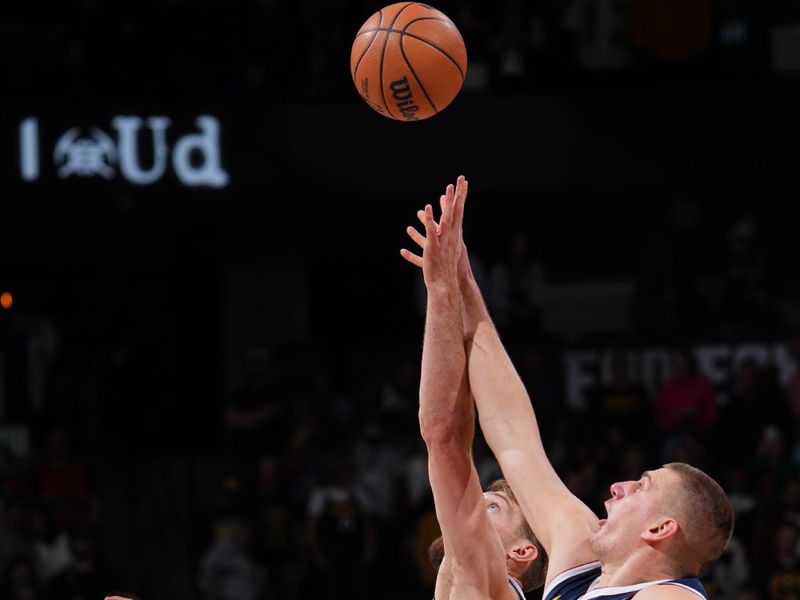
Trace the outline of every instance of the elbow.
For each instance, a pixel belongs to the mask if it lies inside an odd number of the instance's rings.
[[[469,445],[469,426],[453,415],[446,415],[440,412],[432,413],[421,408],[419,412],[420,433],[427,447],[462,446]]]
[[[443,444],[455,439],[457,433],[455,425],[447,419],[443,419],[438,416],[425,414],[421,410],[419,415],[420,429],[421,436],[427,445]]]

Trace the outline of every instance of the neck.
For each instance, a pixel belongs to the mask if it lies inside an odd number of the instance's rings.
[[[664,555],[650,548],[645,548],[619,561],[602,561],[602,568],[601,575],[597,582],[596,587],[618,587],[632,585],[645,582],[679,578],[685,576],[681,569]]]

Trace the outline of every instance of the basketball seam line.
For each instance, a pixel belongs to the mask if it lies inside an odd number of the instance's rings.
[[[361,63],[364,57],[371,47],[378,35],[380,30],[380,26],[382,23],[382,10],[379,10],[379,29],[375,29],[375,34],[369,43],[367,47],[359,58],[354,69],[353,68],[352,74],[353,82],[358,90],[358,86],[356,82],[356,74]]]
[[[460,38],[460,33],[458,30],[449,18],[445,19],[437,17],[419,17],[412,20],[405,25],[403,29],[403,35],[410,35],[416,38],[413,34],[408,33],[407,30],[411,25],[419,21],[430,20],[435,20],[452,24]],[[427,43],[441,52],[454,63],[460,74],[463,82],[465,78],[465,74],[461,69],[457,62],[446,52],[434,44],[427,40],[423,40]]]
[[[408,60],[404,50],[403,43],[403,36],[401,35],[399,44],[400,46],[401,53],[412,74],[417,81],[419,87],[423,93],[436,114],[438,114],[439,111],[436,106],[432,101],[419,78],[410,62]]]
[[[384,61],[386,48],[390,37],[390,33],[387,33],[381,56],[379,80],[382,98],[384,103],[384,106],[391,117],[396,119],[389,106],[386,100],[386,96],[383,81]],[[404,10],[416,2],[410,2],[398,10],[388,28],[391,29],[397,19]]]
[[[392,30],[395,31],[404,31],[410,25],[418,21],[423,20],[434,20],[439,21],[450,24],[456,26],[449,18],[429,17],[419,17],[409,22],[402,30]],[[357,36],[369,32],[376,30],[374,29],[362,29],[357,33]],[[386,28],[382,28],[379,23],[378,29],[388,29]]]
[[[418,17],[409,22],[409,24],[421,20],[435,20],[455,25],[452,20],[448,18],[434,17]],[[359,32],[362,33],[367,31],[371,31],[371,29],[365,29]]]
[[[459,72],[462,78],[462,83],[465,78],[465,74],[457,63],[446,51],[423,38],[414,34],[406,32],[403,30],[397,29],[385,28],[378,30],[387,32],[387,42],[388,40],[388,34],[397,33],[403,36],[408,36],[428,45],[441,53],[451,61]],[[359,35],[373,31],[374,30],[367,30],[360,33]],[[382,56],[382,62],[383,60],[383,54]]]
[[[404,31],[411,25],[416,22],[426,20],[435,20],[447,23],[454,25],[450,19],[444,19],[437,17],[418,17],[411,20],[404,26],[403,31]]]

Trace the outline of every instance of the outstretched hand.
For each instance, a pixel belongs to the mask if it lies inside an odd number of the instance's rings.
[[[417,216],[424,227],[424,235],[411,226],[406,229],[408,236],[422,249],[422,256],[418,255],[404,248],[400,252],[402,257],[415,266],[422,268],[426,287],[440,283],[456,283],[459,277],[469,272],[469,264],[462,235],[463,212],[469,183],[462,175],[458,177],[455,187],[451,184],[447,186],[445,194],[440,197],[441,216],[438,224],[433,215],[432,205],[426,205],[424,210],[417,211]]]

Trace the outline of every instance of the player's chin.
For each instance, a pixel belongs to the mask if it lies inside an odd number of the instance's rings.
[[[589,540],[591,546],[595,553],[599,555],[602,549],[606,544],[605,542],[607,537],[604,532],[602,527],[590,533]]]
[[[590,535],[592,542],[602,539],[606,537],[606,520],[604,519],[598,521],[596,526]]]

